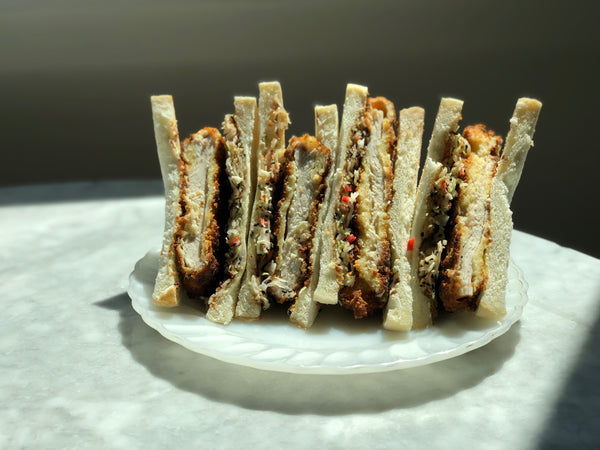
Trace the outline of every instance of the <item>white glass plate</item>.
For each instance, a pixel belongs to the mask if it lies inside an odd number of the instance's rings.
[[[297,373],[326,374],[350,374],[376,372],[408,368],[432,363],[454,357],[483,346],[506,332],[520,317],[527,300],[527,284],[520,269],[511,260],[508,273],[507,302],[507,314],[502,321],[486,321],[467,311],[446,316],[429,329],[409,332],[393,332],[382,329],[381,318],[353,320],[351,312],[334,305],[323,306],[312,328],[303,331],[289,321],[283,308],[275,307],[264,312],[262,319],[254,322],[235,321],[225,326],[208,321],[201,310],[188,305],[171,308],[156,307],[152,304],[151,297],[158,264],[158,252],[151,251],[137,263],[130,277],[128,291],[134,308],[146,323],[167,338],[193,351],[227,362],[267,370]]]

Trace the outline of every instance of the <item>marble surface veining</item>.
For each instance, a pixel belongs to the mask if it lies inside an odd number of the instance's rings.
[[[0,319],[0,448],[255,448],[530,448],[550,444],[595,448],[600,442],[597,426],[600,408],[600,395],[596,380],[599,367],[600,260],[525,233],[513,233],[512,256],[529,281],[529,301],[521,321],[506,334],[482,348],[453,359],[420,368],[354,376],[314,376],[268,372],[227,364],[193,353],[161,337],[135,314],[126,293],[127,277],[136,261],[149,249],[160,245],[164,200],[155,194],[160,185],[154,182],[120,183],[115,182],[0,189],[0,270],[3,314]]]

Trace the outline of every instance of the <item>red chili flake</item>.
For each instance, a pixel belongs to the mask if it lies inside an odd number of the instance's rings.
[[[349,243],[353,243],[356,239],[356,236],[352,235],[354,234],[349,234],[346,238],[345,240]]]
[[[345,191],[350,192],[354,191],[353,190],[353,187],[351,185],[347,184],[344,187]]]
[[[463,177],[465,174],[465,168],[463,167],[462,166],[459,170],[459,176]]]
[[[230,243],[230,244],[228,245],[233,246],[239,241],[239,237],[237,235]]]
[[[446,191],[447,191],[447,184],[445,180],[442,180],[441,185],[443,190]]]
[[[265,218],[260,218],[259,220],[262,226],[266,227],[268,224],[267,220],[263,219]]]
[[[407,251],[413,251],[415,239],[416,238],[412,237],[408,240],[407,247]]]
[[[342,196],[341,200],[346,203],[350,202],[350,197],[348,196]]]

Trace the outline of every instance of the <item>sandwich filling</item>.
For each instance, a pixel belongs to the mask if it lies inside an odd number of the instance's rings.
[[[290,140],[289,151],[295,158],[288,163],[284,183],[285,188],[284,195],[279,204],[279,215],[276,228],[281,229],[285,221],[285,236],[279,247],[275,270],[264,282],[262,286],[269,296],[279,302],[295,300],[299,291],[310,279],[312,272],[310,257],[317,219],[326,188],[325,179],[331,165],[330,150],[312,136],[306,135],[299,138],[295,137]]]
[[[485,252],[489,239],[489,216],[491,183],[495,174],[502,139],[481,125],[466,127],[462,135],[456,134],[451,136],[441,167],[427,199],[427,210],[424,227],[421,234],[422,242],[419,252],[418,274],[420,286],[424,294],[434,302],[439,300],[446,311],[455,311],[463,308],[476,309],[487,279],[487,268]]]
[[[177,229],[174,241],[177,268],[181,275],[182,283],[186,291],[193,296],[207,296],[216,285],[214,281],[217,277],[219,270],[219,227],[218,222],[224,208],[220,208],[220,188],[224,175],[225,142],[218,130],[214,128],[205,128],[191,136],[182,143],[180,162],[180,193],[181,215],[177,220]]]
[[[335,204],[334,218],[336,227],[336,234],[335,238],[339,260],[338,269],[338,277],[344,287],[353,285],[356,277],[353,266],[354,257],[356,252],[356,244],[355,221],[358,198],[357,186],[359,181],[362,158],[367,146],[369,135],[366,113],[352,130],[351,143],[343,169],[344,176],[343,187]]]
[[[237,125],[234,115],[228,114],[223,123],[223,130],[225,134],[227,149],[226,171],[228,176],[231,193],[229,200],[229,221],[226,238],[226,260],[225,275],[226,279],[224,283],[233,278],[245,268],[246,245],[246,229],[242,227],[243,223],[243,198],[249,187],[244,175],[246,165],[245,161],[247,157],[240,141],[240,130]]]
[[[389,264],[390,254],[388,209],[391,201],[393,165],[392,160],[395,149],[395,134],[393,128],[395,118],[394,105],[383,97],[368,98],[366,112],[356,124],[351,137],[351,144],[344,169],[345,182],[341,193],[336,204],[335,215],[341,278],[340,303],[345,307],[353,311],[355,318],[362,318],[385,306],[389,279]]]
[[[278,214],[278,208],[283,189],[284,170],[293,156],[284,145],[284,134],[290,122],[288,115],[280,101],[275,99],[270,109],[268,123],[264,134],[261,138],[259,155],[260,163],[257,175],[257,191],[254,208],[256,212],[254,216],[257,220],[251,224],[250,237],[255,242],[257,261],[257,274],[260,284],[269,276],[275,271],[275,261],[278,246],[277,239],[279,230],[275,221]],[[262,296],[263,307],[269,307],[266,297]]]

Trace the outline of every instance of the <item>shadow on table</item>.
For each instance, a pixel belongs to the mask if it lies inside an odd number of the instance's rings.
[[[577,361],[558,398],[552,413],[539,436],[538,449],[571,448],[600,449],[600,367],[600,315],[598,315],[594,325],[591,329],[587,340],[582,347]],[[596,293],[596,304],[600,304],[600,283]]]
[[[154,375],[168,381],[177,388],[198,394],[215,401],[231,403],[245,408],[257,410],[269,410],[290,414],[308,413],[325,415],[378,412],[398,408],[408,408],[451,396],[463,390],[471,388],[499,370],[513,354],[520,337],[520,323],[516,324],[505,334],[484,347],[452,359],[421,367],[382,373],[351,375],[301,375],[266,371],[225,363],[190,351],[162,337],[157,331],[146,325],[132,308],[126,293],[95,303],[101,307],[118,311],[120,315],[119,329],[123,343],[129,350],[136,361],[143,365]]]
[[[162,181],[158,179],[151,180],[134,180],[85,182],[59,183],[43,185],[31,185],[0,188],[0,206],[78,201],[84,201],[104,199],[116,199],[120,198],[154,196],[163,195],[163,188]]]

